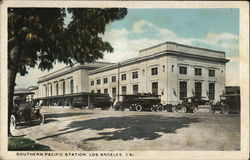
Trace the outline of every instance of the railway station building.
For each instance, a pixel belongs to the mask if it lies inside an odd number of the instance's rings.
[[[199,96],[216,101],[218,101],[220,96],[225,92],[225,84],[226,64],[229,60],[225,59],[225,52],[179,44],[174,42],[167,42],[138,51],[140,56],[117,63],[98,62],[91,64],[86,64],[82,65],[76,64],[71,67],[66,67],[60,70],[39,78],[38,84],[39,96],[42,99],[51,99],[49,103],[63,103],[68,102],[64,105],[70,105],[70,100],[65,100],[65,97],[81,96],[95,94],[107,94],[116,101],[120,100],[119,95],[127,94],[150,93],[160,95],[163,104],[176,104],[186,97],[195,96]],[[64,96],[62,101],[63,94]]]

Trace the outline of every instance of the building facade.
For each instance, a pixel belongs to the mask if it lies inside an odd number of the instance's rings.
[[[151,93],[160,95],[163,104],[167,104],[169,103],[174,104],[186,97],[193,96],[202,96],[212,100],[218,101],[220,96],[225,90],[225,73],[227,60],[224,52],[189,46],[171,42],[167,42],[162,44],[145,49],[140,51],[140,56],[135,58],[124,61],[111,66],[107,66],[92,70],[89,73],[90,86],[89,87],[91,92],[108,93],[113,98],[118,98],[117,95],[124,94],[147,93]]]
[[[107,65],[111,65],[113,63],[100,62],[96,62],[98,63],[87,63],[84,65],[76,64],[72,66],[68,66],[60,70],[51,73],[42,77],[40,77],[38,81],[39,99],[46,100],[47,105],[72,105],[72,95],[73,95],[81,93],[81,95],[86,95],[89,91],[89,81],[88,72],[91,70],[98,68],[103,67]]]
[[[40,78],[38,82],[40,97],[46,97],[84,92],[95,93],[102,93],[109,94],[115,101],[119,100],[119,95],[124,94],[151,93],[160,95],[163,104],[176,104],[186,97],[193,96],[200,96],[217,101],[219,100],[219,96],[225,92],[225,75],[227,59],[225,59],[225,52],[195,47],[179,44],[172,42],[167,42],[139,51],[139,57],[126,60],[115,64],[99,62],[94,64],[79,65],[79,64],[72,67],[67,67],[59,71],[47,75]]]

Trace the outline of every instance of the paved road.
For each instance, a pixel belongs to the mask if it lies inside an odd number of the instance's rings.
[[[44,107],[41,111],[45,113],[46,120],[43,126],[38,125],[28,126],[18,126],[18,130],[14,131],[16,135],[23,135],[38,141],[41,144],[49,145],[53,150],[60,151],[70,151],[91,150],[107,151],[122,150],[127,151],[164,150],[170,151],[177,150],[209,151],[222,150],[240,150],[240,115],[226,115],[203,113],[188,113],[184,114],[168,112],[145,112],[117,111],[107,110],[109,111],[95,110],[66,109],[58,108],[50,108]]]

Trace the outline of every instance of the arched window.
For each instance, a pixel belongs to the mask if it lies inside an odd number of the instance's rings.
[[[73,80],[74,79],[70,80],[70,93],[74,93],[74,84]]]
[[[53,90],[52,85],[51,83],[50,90],[50,94],[52,97],[53,93]]]
[[[58,95],[58,82],[56,85],[56,95]]]
[[[65,93],[65,81],[63,81],[63,96]]]

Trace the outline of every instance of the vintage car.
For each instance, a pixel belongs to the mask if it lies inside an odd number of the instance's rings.
[[[44,117],[43,113],[40,112],[40,107],[38,104],[38,100],[34,100],[33,97],[34,93],[29,91],[17,91],[14,93],[13,102],[13,108],[15,108],[11,111],[10,122],[10,126],[16,129],[17,124],[24,123],[30,123],[33,121],[38,121],[39,124],[42,125],[44,124]]]
[[[97,94],[95,95],[90,97],[89,102],[88,99],[83,98],[79,100],[73,100],[73,103],[72,108],[89,109],[91,110],[97,108],[101,108],[103,110],[109,109],[113,104],[113,100],[106,94],[105,95],[103,94]]]
[[[181,103],[177,105],[173,105],[172,109],[174,113],[175,112],[180,112],[184,113],[188,112],[195,113],[197,112],[199,104],[200,105],[205,105],[210,101],[203,99],[206,97],[191,96],[193,97],[188,97],[183,99],[182,103]]]
[[[240,111],[240,95],[238,94],[225,94],[220,96],[220,101],[216,103],[210,102],[209,103],[210,108],[209,109],[210,113],[216,113],[214,112],[219,111],[221,113],[227,115],[225,114],[232,113],[239,113]]]
[[[163,111],[164,109],[164,107],[160,104],[161,100],[158,95],[154,95],[149,93],[145,94],[146,93],[142,94],[138,93],[140,94],[123,95],[119,95],[122,97],[122,101],[118,101],[114,107],[114,108],[116,111],[120,110],[122,111],[126,109],[127,108],[131,111],[138,111],[136,112],[144,111],[148,110],[153,112],[154,111]]]

